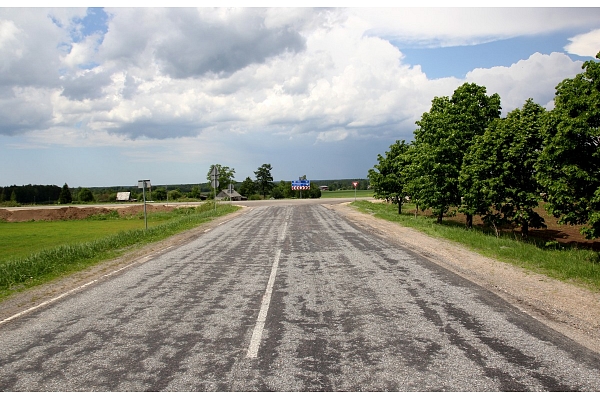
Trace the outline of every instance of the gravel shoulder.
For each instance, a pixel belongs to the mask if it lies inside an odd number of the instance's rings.
[[[362,213],[347,204],[325,205],[357,225],[374,234],[384,237],[493,292],[511,304],[539,321],[595,352],[600,353],[600,294],[523,269],[517,266],[482,256],[460,245],[438,238],[433,238],[415,230]]]

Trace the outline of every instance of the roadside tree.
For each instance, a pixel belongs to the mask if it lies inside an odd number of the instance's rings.
[[[220,191],[228,189],[228,184],[235,184],[234,177],[235,169],[225,166],[219,164],[211,165],[207,173],[207,180],[211,183],[211,173],[215,165],[219,173],[219,187],[216,189],[217,195]]]
[[[83,188],[79,190],[78,197],[80,202],[93,202],[94,200],[94,196],[90,189],[86,188]]]
[[[419,179],[418,189],[420,201],[425,208],[431,208],[439,224],[452,206],[459,206],[461,201],[458,182],[464,154],[471,145],[474,138],[482,134],[491,121],[500,117],[500,98],[498,94],[487,96],[485,87],[466,83],[455,90],[451,98],[445,97],[434,97],[430,111],[423,114],[422,119],[416,122],[419,128],[414,132],[416,149],[413,161],[419,164],[417,169],[423,174]],[[467,225],[472,225],[472,215],[467,214]]]
[[[583,64],[584,71],[573,78],[563,80],[556,88],[553,110],[549,112],[549,117],[544,127],[544,147],[536,166],[537,176],[547,195],[547,210],[562,223],[587,225],[580,230],[588,239],[600,237],[600,77],[600,63],[592,60]],[[600,60],[600,51],[595,57]]]
[[[252,195],[256,193],[256,186],[253,180],[249,177],[247,177],[242,183],[240,187],[239,192],[242,196],[244,196],[248,198]]]
[[[542,146],[541,128],[546,109],[528,99],[522,109],[517,109],[509,113],[506,118],[493,121],[483,135],[477,137],[464,158],[459,181],[463,202],[460,210],[471,215],[481,215],[484,222],[493,227],[498,235],[498,226],[507,223],[513,223],[521,227],[522,236],[528,236],[529,227],[536,228],[545,227],[543,218],[533,209],[539,205],[541,189],[535,177],[535,165]]]
[[[59,195],[59,203],[62,204],[68,204],[72,203],[72,195],[70,190],[66,182],[63,186]]]
[[[403,201],[407,194],[405,189],[406,183],[406,175],[407,159],[405,156],[409,146],[404,140],[400,141],[399,140],[390,146],[390,150],[385,153],[385,157],[378,154],[378,164],[368,171],[368,178],[373,189],[375,198],[390,201],[394,204],[398,204],[398,213],[401,213]]]
[[[254,172],[256,177],[256,182],[258,189],[265,199],[266,194],[270,192],[274,185],[273,182],[273,178],[271,174],[272,166],[269,164],[263,164],[258,170]]]

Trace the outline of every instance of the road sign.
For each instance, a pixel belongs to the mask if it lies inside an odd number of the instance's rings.
[[[213,166],[213,168],[210,174],[211,180],[211,186],[215,189],[219,187],[219,177],[220,175],[217,167],[215,166]]]
[[[358,188],[357,187],[359,183],[360,182],[352,182],[354,188]]]
[[[291,182],[292,190],[310,190],[310,180],[301,180],[297,181],[293,181]]]

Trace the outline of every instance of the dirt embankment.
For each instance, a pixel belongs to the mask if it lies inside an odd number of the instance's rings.
[[[107,207],[72,207],[27,209],[0,209],[0,219],[9,222],[42,221],[71,220],[85,219],[93,215],[107,214],[116,210],[122,216],[135,215],[143,212],[143,205],[136,205],[134,206],[128,206],[105,208]],[[175,206],[159,205],[147,205],[147,212],[167,212],[172,210]]]

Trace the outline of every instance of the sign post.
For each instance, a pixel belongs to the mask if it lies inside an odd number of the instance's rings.
[[[149,179],[144,179],[142,180],[138,180],[138,188],[142,188],[143,190],[144,211],[145,228],[146,232],[148,228],[147,222],[147,218],[146,199],[145,192],[146,188],[151,188],[151,183]]]
[[[210,175],[211,179],[211,184],[213,188],[214,198],[213,196],[214,204],[214,209],[216,212],[216,190],[219,186],[219,180],[218,180],[220,175],[218,169],[215,164],[212,170]]]
[[[234,188],[234,186],[231,182],[228,186],[228,192],[230,200],[230,204],[232,204],[232,195]]]
[[[360,182],[352,182],[353,186],[354,186],[355,194],[355,203],[356,201],[356,193],[357,187],[359,183]]]

